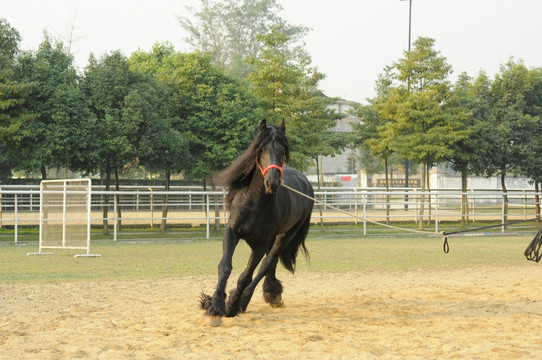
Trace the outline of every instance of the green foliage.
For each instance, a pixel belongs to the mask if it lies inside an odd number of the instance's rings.
[[[454,119],[447,116],[442,106],[449,95],[449,85],[447,77],[451,70],[445,59],[433,48],[434,40],[427,38],[420,38],[413,43],[413,50],[395,64],[397,71],[397,78],[400,82],[399,86],[391,88],[387,101],[376,106],[380,116],[389,120],[380,131],[382,137],[390,140],[390,148],[402,157],[430,165],[440,162],[451,153],[450,147],[457,139],[454,133],[458,125],[454,123]]]
[[[525,102],[525,108],[526,120],[523,124],[523,132],[521,135],[521,142],[517,156],[518,161],[517,166],[517,170],[521,173],[531,178],[534,182],[538,183],[542,182],[542,153],[542,68],[536,68],[529,71],[529,86],[524,96]]]
[[[291,155],[292,165],[302,169],[306,168],[308,164],[308,159],[314,159],[319,155],[332,155],[343,150],[348,143],[348,139],[341,135],[330,131],[341,116],[329,107],[334,99],[326,98],[317,88],[318,83],[325,76],[310,66],[312,60],[301,51],[291,51],[289,46],[291,38],[283,26],[273,26],[270,33],[257,37],[262,43],[261,55],[257,58],[252,58],[248,60],[255,71],[247,75],[247,81],[262,100],[263,117],[272,123],[279,123],[282,119],[286,119],[288,136],[292,149]]]
[[[17,135],[19,126],[16,117],[20,107],[24,103],[25,91],[27,86],[14,80],[13,68],[19,48],[20,36],[16,29],[12,28],[6,20],[0,18],[0,179],[9,177],[14,164],[5,144],[10,144],[11,148],[13,142],[12,138]]]
[[[393,68],[388,66],[384,68],[384,72],[378,76],[375,88],[377,95],[372,99],[368,99],[369,105],[356,105],[351,112],[360,119],[360,123],[354,126],[354,137],[353,142],[357,147],[369,149],[371,154],[384,160],[390,157],[393,152],[390,145],[390,139],[380,137],[379,130],[383,129],[385,125],[391,119],[384,118],[379,115],[377,108],[388,101],[390,91],[394,80]]]
[[[133,160],[135,156],[135,147],[130,138],[138,128],[133,121],[138,119],[123,116],[126,98],[136,85],[139,80],[135,74],[130,71],[126,57],[119,52],[115,51],[96,60],[92,55],[89,60],[89,64],[85,69],[83,85],[84,92],[90,102],[90,108],[96,120],[91,136],[94,147],[85,170],[91,172],[98,170],[106,173],[108,180],[112,171],[121,168],[127,163]]]
[[[191,158],[190,165],[187,169],[192,176],[200,179],[210,176],[216,171],[221,170],[237,157],[248,145],[254,136],[260,116],[258,109],[258,101],[241,81],[225,74],[220,70],[213,66],[210,57],[199,53],[183,54],[175,52],[169,44],[156,44],[151,53],[138,52],[132,56],[131,62],[134,69],[152,74],[166,90],[172,127],[188,142]]]
[[[12,28],[6,19],[0,18],[0,70],[3,74],[14,63],[15,57],[19,50],[19,44],[21,40],[20,35],[16,29]]]
[[[73,65],[73,59],[65,51],[62,43],[58,42],[53,43],[47,35],[36,53],[27,52],[20,56],[14,67],[14,83],[23,84],[18,88],[23,90],[24,100],[11,109],[7,123],[3,124],[2,131],[5,142],[9,148],[18,168],[30,171],[41,169],[42,177],[46,177],[45,167],[70,167],[73,157],[77,157],[82,150],[85,141],[79,140],[86,135],[84,131],[87,119],[86,102],[80,90],[79,83],[79,78]]]

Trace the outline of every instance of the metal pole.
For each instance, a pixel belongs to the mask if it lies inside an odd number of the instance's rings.
[[[209,210],[210,212],[209,200],[209,196],[208,194],[204,195],[206,196],[206,239],[209,239],[210,237],[210,215]]]
[[[366,208],[367,202],[367,198],[365,195],[365,197],[363,200],[363,232],[364,236],[367,235],[367,220],[366,222],[367,214]]]
[[[408,209],[408,198],[409,176],[409,160],[405,158],[405,186],[407,189],[407,191],[405,195],[405,201],[404,210],[407,211]],[[408,0],[409,2],[409,18],[408,45],[408,52],[410,55],[411,47],[411,18],[412,0]],[[408,81],[408,89],[410,92],[410,76],[407,81]],[[400,0],[403,1],[405,0]]]
[[[408,46],[408,51],[410,54],[411,46],[411,16],[412,0],[409,0],[409,29]]]
[[[89,178],[88,183],[87,196],[86,200],[87,212],[87,230],[86,228],[87,234],[87,255],[90,255],[90,249],[91,227],[91,208],[92,184],[91,180]]]
[[[114,197],[114,234],[114,242],[118,241],[117,240],[117,194],[115,194]]]
[[[62,247],[66,247],[66,226],[67,206],[67,193],[66,195],[67,189],[67,183],[68,182],[64,181],[63,190],[63,206],[62,227]]]
[[[501,222],[502,224],[501,233],[504,233],[505,231],[505,194],[503,193],[501,197]]]
[[[15,194],[14,203],[14,241],[16,245],[18,241],[18,196],[19,195]]]

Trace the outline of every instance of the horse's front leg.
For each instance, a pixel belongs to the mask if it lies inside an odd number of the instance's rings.
[[[221,317],[225,315],[225,305],[226,293],[225,291],[228,279],[232,270],[232,259],[235,248],[239,241],[239,237],[233,233],[229,225],[225,232],[223,240],[223,255],[218,267],[218,281],[216,289],[212,297],[208,295],[202,294],[201,302],[201,306],[206,312],[207,316],[217,317]]]
[[[245,312],[248,305],[256,287],[261,280],[266,276],[271,269],[275,269],[277,264],[279,255],[289,241],[291,237],[286,237],[285,234],[279,234],[275,239],[275,241],[272,247],[265,257],[261,264],[257,274],[252,281],[244,290],[241,295],[240,304],[240,308],[241,312]],[[282,288],[280,292],[282,292]]]
[[[257,266],[265,254],[265,248],[262,246],[253,248],[249,260],[245,269],[240,275],[238,279],[237,286],[234,290],[231,291],[228,301],[226,305],[226,316],[232,317],[237,315],[241,311],[240,306],[240,297],[245,288],[252,282],[252,277],[255,270]]]

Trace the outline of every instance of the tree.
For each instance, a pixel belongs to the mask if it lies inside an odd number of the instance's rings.
[[[386,184],[386,191],[389,187],[388,176],[388,160],[393,152],[390,146],[389,139],[382,139],[379,132],[385,125],[390,120],[379,116],[377,109],[378,104],[386,103],[393,83],[393,67],[387,66],[382,74],[379,74],[375,84],[376,96],[372,99],[368,99],[368,105],[356,105],[353,109],[353,114],[360,119],[360,123],[354,126],[354,144],[362,148],[370,150],[371,155],[375,156],[384,161]]]
[[[363,149],[368,149],[371,155],[376,157],[384,162],[385,182],[386,191],[389,191],[388,163],[393,153],[390,143],[391,139],[387,138],[382,138],[380,132],[390,120],[379,116],[377,109],[379,105],[385,103],[388,99],[393,82],[394,76],[392,67],[388,66],[384,68],[384,72],[378,76],[375,87],[376,93],[375,99],[368,99],[369,105],[358,105],[353,107],[353,114],[360,119],[360,123],[354,126],[354,144]],[[389,194],[387,200],[387,215],[389,215],[390,208],[389,205]]]
[[[10,135],[10,149],[17,163],[17,167],[28,171],[41,170],[42,180],[47,178],[46,168],[51,167],[69,167],[84,147],[86,133],[84,132],[88,114],[85,101],[79,85],[79,78],[73,63],[73,58],[67,54],[61,42],[53,42],[45,32],[45,38],[36,53],[28,52],[19,57],[17,63],[14,67],[14,77],[17,82],[25,84],[26,90],[24,101],[13,114],[11,123],[7,130]]]
[[[526,116],[521,118],[523,119],[521,126],[522,132],[519,140],[522,142],[519,144],[517,159],[516,170],[520,173],[531,178],[534,184],[535,194],[535,201],[537,220],[540,221],[540,201],[538,194],[542,180],[542,157],[539,155],[542,154],[542,68],[535,68],[529,70],[528,74],[529,78],[528,86],[524,92],[525,107],[524,112]]]
[[[163,76],[168,76],[167,58],[175,54],[171,46],[164,44],[156,44],[150,54],[140,51],[133,54],[129,61],[131,69],[144,77],[149,77],[149,81],[143,84],[143,88],[134,91],[127,96],[124,117],[135,117],[131,122],[140,123],[138,134],[137,147],[138,160],[149,170],[155,172],[163,172],[165,176],[165,191],[169,191],[171,175],[188,169],[191,159],[188,142],[175,126],[176,118],[169,104],[171,93]],[[161,231],[165,231],[168,206],[164,205],[162,211]],[[163,203],[167,204],[168,196],[164,195]]]
[[[212,180],[212,175],[230,163],[243,151],[253,138],[261,114],[258,109],[258,101],[241,81],[226,75],[219,69],[215,68],[212,64],[209,57],[196,53],[175,55],[172,64],[174,68],[169,84],[172,88],[171,109],[177,120],[175,126],[190,143],[190,152],[194,160],[189,170],[191,175],[196,178]]]
[[[136,146],[133,142],[133,136],[138,132],[138,118],[123,115],[126,99],[140,79],[129,68],[127,58],[118,51],[103,56],[98,60],[91,55],[88,65],[85,69],[83,85],[84,92],[90,102],[90,108],[96,120],[92,135],[92,141],[94,145],[92,153],[92,161],[87,162],[87,171],[99,170],[106,178],[106,191],[110,190],[111,174],[115,176],[116,189],[119,190],[119,172],[127,163],[131,163],[136,158]],[[108,232],[107,214],[109,197],[105,195],[103,213],[104,234]]]
[[[187,6],[187,10],[191,13],[190,17],[178,16],[179,23],[188,34],[187,40],[195,49],[211,54],[212,62],[215,66],[226,70],[226,72],[236,77],[243,78],[252,70],[244,59],[258,57],[261,45],[257,40],[258,36],[269,32],[272,26],[283,24],[292,38],[300,39],[306,34],[307,28],[300,26],[289,25],[278,15],[283,8],[274,0],[230,0],[219,2],[211,0],[200,0],[201,8],[197,10]]]
[[[484,89],[488,89],[486,75],[481,72],[478,77],[476,85],[471,77],[464,73],[460,74],[455,84],[446,108],[449,113],[461,119],[466,136],[452,145],[453,152],[447,158],[453,170],[460,172],[461,176],[462,204],[462,211],[461,226],[464,227],[468,219],[467,179],[469,174],[472,173],[477,163],[480,152],[484,145],[482,134],[482,128],[489,118],[489,104],[485,95]]]
[[[243,82],[226,74],[212,64],[210,56],[199,53],[182,54],[175,51],[170,44],[155,44],[152,53],[139,52],[132,56],[132,66],[140,71],[148,71],[167,89],[169,112],[171,119],[171,125],[188,143],[190,154],[190,161],[185,175],[204,180],[204,187],[209,180],[214,189],[213,175],[233,161],[248,145],[254,136],[261,114],[258,109],[258,102]]]
[[[150,74],[166,89],[169,115],[172,127],[178,131],[189,143],[192,158],[186,174],[201,179],[208,178],[215,172],[223,168],[237,157],[251,141],[262,113],[258,111],[258,101],[241,81],[225,74],[221,70],[214,67],[209,56],[199,53],[182,54],[175,51],[171,45],[167,44],[156,44],[151,53],[135,52],[130,61],[131,66],[136,72]]]
[[[27,86],[14,80],[13,68],[19,51],[20,36],[17,30],[11,27],[9,23],[4,19],[0,19],[0,122],[0,178],[6,178],[11,176],[11,171],[14,165],[10,155],[8,149],[4,144],[13,144],[17,142],[16,138],[21,125],[17,118],[17,114],[20,110],[21,105],[23,104]]]
[[[522,62],[516,63],[511,60],[502,66],[491,85],[489,92],[490,102],[492,112],[488,122],[481,128],[484,135],[486,157],[479,157],[478,171],[487,176],[500,175],[503,194],[504,210],[507,215],[508,205],[507,189],[505,179],[507,173],[515,171],[520,160],[519,156],[521,147],[525,140],[525,128],[529,128],[533,118],[526,111],[525,93],[530,86],[529,72]]]
[[[386,119],[391,119],[379,130],[381,138],[390,140],[390,148],[402,157],[413,160],[422,164],[422,191],[428,188],[428,171],[429,167],[446,159],[452,152],[452,146],[467,135],[461,128],[462,124],[459,118],[446,112],[444,105],[448,99],[450,91],[450,85],[447,79],[451,71],[451,67],[434,47],[434,39],[420,37],[413,43],[414,49],[408,53],[395,64],[399,86],[391,88],[387,101],[376,106],[379,116]],[[423,218],[423,206],[420,212],[420,218]],[[422,205],[425,198],[422,194]]]
[[[284,117],[288,124],[288,138],[292,145],[291,160],[295,167],[302,169],[308,168],[308,159],[314,159],[319,155],[332,155],[343,150],[348,144],[347,139],[339,134],[333,133],[329,130],[336,124],[336,120],[343,117],[330,108],[333,99],[325,97],[317,88],[318,82],[323,79],[324,75],[311,66],[311,59],[307,55],[299,56],[302,51],[292,51],[290,45],[291,39],[285,30],[283,26],[273,26],[270,33],[257,37],[262,43],[261,55],[257,58],[252,58],[248,60],[254,71],[247,76],[247,80],[256,94],[261,98],[264,118],[273,123],[279,123]]]

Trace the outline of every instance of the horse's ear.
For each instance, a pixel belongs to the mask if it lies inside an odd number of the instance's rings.
[[[285,120],[284,118],[283,118],[281,123],[279,127],[284,133],[286,129]]]
[[[262,119],[260,125],[260,131],[262,131],[267,127],[266,122],[266,120],[264,119]]]

